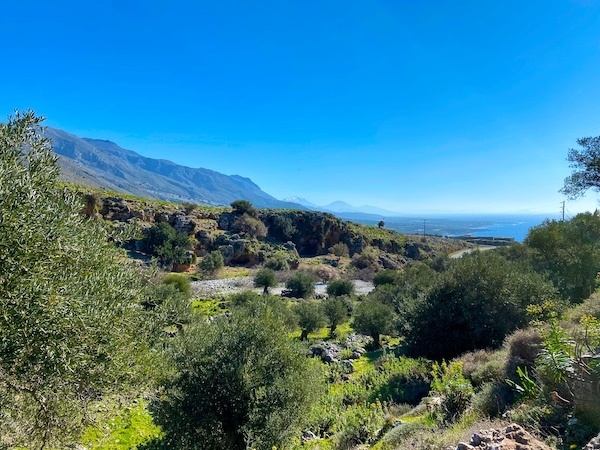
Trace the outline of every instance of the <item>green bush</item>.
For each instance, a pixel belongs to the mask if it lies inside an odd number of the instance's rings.
[[[256,210],[250,201],[246,200],[239,199],[231,202],[230,206],[233,208],[234,212],[241,215],[246,214],[250,216],[256,216],[257,212]]]
[[[348,257],[349,255],[349,249],[348,247],[345,243],[339,242],[330,247],[328,251],[335,256],[340,257]]]
[[[322,301],[321,305],[323,314],[327,319],[331,336],[335,333],[337,326],[348,321],[349,312],[346,304],[340,297],[330,297]]]
[[[428,357],[433,359],[452,358],[465,352],[478,349],[499,347],[507,335],[516,329],[528,324],[527,307],[533,304],[541,304],[554,298],[555,288],[540,275],[529,270],[523,265],[509,261],[490,252],[467,255],[453,262],[434,287],[429,290],[425,298],[417,300],[411,308],[406,309],[402,317],[406,325],[403,330],[410,354]]]
[[[441,364],[435,363],[432,371],[433,379],[431,385],[432,393],[440,397],[440,401],[435,407],[434,414],[444,423],[452,422],[456,419],[466,410],[469,405],[474,392],[471,384],[462,374],[462,365],[458,362],[453,362],[449,364],[442,362]]]
[[[370,401],[377,399],[388,403],[417,405],[430,392],[431,376],[431,367],[428,361],[421,359],[414,359],[403,357],[384,356],[377,361],[377,375],[378,381],[371,381],[366,383],[378,386],[371,391],[370,397]]]
[[[163,284],[172,285],[177,289],[188,297],[191,295],[191,286],[189,278],[182,274],[172,273],[165,276],[162,280]]]
[[[354,294],[354,288],[355,290],[354,284],[351,280],[345,279],[341,279],[339,280],[335,280],[329,283],[327,287],[327,293],[329,296],[333,296],[337,297],[342,296],[350,296]]]
[[[128,263],[124,253],[105,239],[111,233],[101,220],[88,220],[82,213],[83,207],[80,195],[57,184],[60,170],[48,139],[42,138],[41,121],[33,112],[18,113],[0,126],[0,312],[0,432],[3,448],[74,448],[82,429],[84,418],[101,421],[105,418],[100,410],[93,418],[87,415],[89,404],[116,392],[124,398],[137,394],[151,383],[152,366],[159,367],[160,361],[154,361],[148,347],[146,315],[140,305],[144,299],[139,273]]]
[[[268,289],[277,285],[277,281],[275,273],[272,269],[267,268],[263,268],[257,272],[254,278],[254,286],[258,288],[263,288],[263,293],[266,294],[268,293]]]
[[[260,238],[266,237],[267,233],[267,229],[265,225],[258,219],[248,214],[244,214],[241,216],[236,218],[231,229],[235,232],[247,237]]]
[[[375,276],[373,282],[376,287],[386,284],[396,284],[399,280],[400,275],[398,271],[390,269],[385,269],[378,272]]]
[[[202,260],[199,265],[200,269],[205,273],[212,274],[224,266],[224,262],[223,257],[220,251],[216,250],[207,254]]]
[[[152,225],[151,227],[144,230],[144,236],[142,240],[142,247],[145,252],[157,258],[160,265],[164,267],[169,267],[175,264],[182,264],[191,262],[186,252],[191,248],[189,237],[186,233],[178,232],[170,225],[166,222],[160,222]]]
[[[151,406],[156,423],[161,426],[164,436],[162,444],[165,448],[231,450],[245,450],[249,448],[270,449],[274,446],[287,448],[292,440],[300,431],[309,414],[311,407],[323,391],[318,363],[309,359],[303,346],[288,337],[290,330],[284,324],[281,302],[274,298],[259,295],[256,301],[233,309],[229,317],[223,316],[210,323],[201,320],[189,326],[173,345],[172,358],[176,371],[172,377],[168,376],[163,383],[163,393]]]
[[[289,268],[288,262],[286,256],[280,253],[276,253],[273,257],[266,259],[264,266],[269,269],[276,271],[288,270]]]
[[[311,297],[314,293],[314,278],[310,274],[303,272],[297,272],[289,278],[286,284],[286,288],[290,297],[299,298],[306,298]]]
[[[393,308],[386,304],[382,303],[374,299],[369,298],[359,303],[354,312],[354,319],[353,326],[356,331],[360,333],[373,337],[373,346],[377,349],[381,347],[380,338],[380,334],[392,334],[395,330],[395,314]]]
[[[294,311],[297,317],[298,325],[301,330],[300,340],[305,340],[308,338],[308,334],[315,331],[320,328],[325,324],[325,318],[318,304],[306,301],[302,301],[294,307]]]

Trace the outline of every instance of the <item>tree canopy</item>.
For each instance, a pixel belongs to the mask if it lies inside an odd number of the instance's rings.
[[[42,137],[41,120],[33,112],[17,113],[0,127],[0,270],[0,433],[8,446],[37,447],[54,446],[62,448],[74,441],[84,424],[86,406],[98,399],[106,392],[118,390],[125,394],[130,386],[141,382],[139,364],[148,355],[144,339],[139,339],[144,327],[141,314],[142,288],[139,275],[127,264],[123,253],[107,241],[107,232],[100,222],[87,219],[81,214],[83,205],[78,195],[56,184],[59,170],[48,140]]]
[[[164,383],[165,393],[154,404],[157,422],[163,427],[165,448],[243,450],[248,448],[271,449],[274,445],[282,449],[297,434],[313,402],[320,394],[320,372],[315,363],[307,358],[303,346],[287,337],[290,330],[286,326],[286,311],[278,299],[266,296],[256,296],[254,300],[233,309],[230,317],[222,316],[212,323],[198,322],[187,329],[174,346],[173,359],[178,370],[175,376]]]
[[[589,137],[577,139],[577,144],[583,148],[579,149],[569,149],[567,160],[571,163],[570,167],[574,169],[573,173],[565,179],[564,185],[561,191],[570,198],[577,198],[584,194],[585,191],[591,188],[600,191],[600,136],[596,137]]]

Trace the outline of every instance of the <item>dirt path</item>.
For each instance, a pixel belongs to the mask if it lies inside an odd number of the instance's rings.
[[[449,254],[449,258],[456,259],[461,257],[465,254],[471,253],[472,252],[476,250],[482,251],[487,251],[492,250],[498,248],[497,246],[481,245],[474,248],[472,248],[460,250],[456,252]]]

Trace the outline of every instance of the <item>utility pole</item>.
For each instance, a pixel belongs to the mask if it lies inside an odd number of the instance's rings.
[[[562,201],[562,222],[564,222],[565,218],[565,201]]]
[[[425,238],[426,232],[426,227],[427,219],[424,219],[423,222],[423,235]]]

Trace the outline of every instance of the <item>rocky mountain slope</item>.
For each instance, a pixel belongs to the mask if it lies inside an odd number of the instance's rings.
[[[64,181],[149,198],[209,205],[228,205],[236,199],[245,199],[260,207],[287,208],[300,208],[297,204],[278,200],[263,191],[249,179],[238,175],[225,175],[209,169],[185,167],[166,160],[160,160],[144,157],[132,151],[124,149],[112,142],[104,140],[80,138],[61,130],[48,127],[44,132],[52,141],[54,150],[59,156],[59,163]]]

